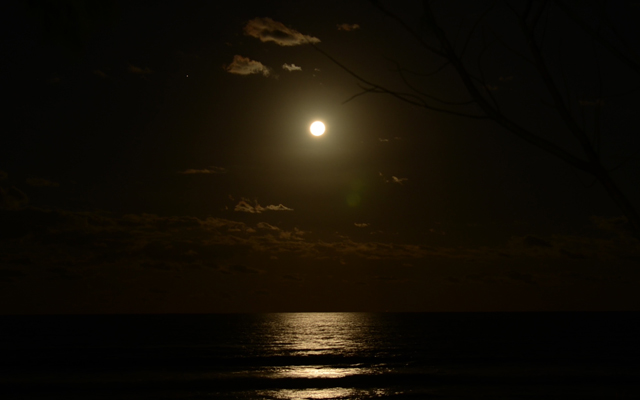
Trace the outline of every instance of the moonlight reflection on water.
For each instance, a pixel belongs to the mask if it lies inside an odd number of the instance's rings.
[[[294,313],[274,315],[269,336],[272,345],[280,355],[307,356],[326,356],[335,361],[335,357],[345,357],[345,363],[343,364],[290,366],[274,368],[266,376],[272,379],[336,379],[359,375],[367,375],[380,373],[371,368],[346,362],[347,357],[355,355],[371,347],[371,318],[365,314],[353,313]],[[360,389],[339,387],[324,388],[285,389],[264,391],[258,394],[271,399],[326,399],[355,398],[361,395],[376,397],[386,395],[378,389]]]
[[[352,355],[370,347],[370,333],[371,327],[366,314],[352,313],[293,313],[291,314],[278,314],[274,316],[278,319],[273,321],[270,336],[273,346],[279,349],[284,354],[300,356],[305,355],[320,355],[343,356]]]
[[[386,390],[381,389],[363,390],[359,390],[351,388],[329,388],[325,389],[294,389],[292,390],[286,389],[275,391],[264,391],[257,394],[267,399],[290,400],[315,399],[355,399],[361,396],[366,396],[370,398],[374,398],[378,397],[382,398],[394,394]]]

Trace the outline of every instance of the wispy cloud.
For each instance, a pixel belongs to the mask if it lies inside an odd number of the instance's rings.
[[[281,204],[277,205],[269,205],[263,208],[267,210],[278,211],[293,211],[293,209],[285,206]]]
[[[337,29],[343,31],[351,31],[356,30],[360,28],[359,24],[353,24],[343,23],[337,25]]]
[[[149,68],[148,67],[142,68],[129,64],[128,69],[129,72],[134,74],[145,75],[153,73],[153,71]]]
[[[285,206],[281,204],[277,205],[269,205],[264,207],[255,202],[254,205],[250,204],[247,199],[243,199],[235,206],[234,210],[236,211],[252,213],[261,213],[264,211],[293,211],[293,209]]]
[[[284,63],[286,64],[283,64],[282,68],[290,72],[297,71],[302,71],[302,68],[294,64],[290,64]]]
[[[233,74],[242,75],[261,74],[266,77],[270,76],[271,69],[260,62],[238,55],[234,55],[234,58],[231,64],[224,66],[224,69],[228,72]]]
[[[239,264],[235,264],[228,267],[227,271],[231,273],[252,274],[258,274],[262,272],[261,270],[243,265]]]
[[[255,213],[260,213],[260,211],[257,211],[256,208],[247,202],[243,200],[242,200],[235,206],[234,211],[242,212]]]
[[[0,186],[0,209],[14,210],[18,210],[26,207],[29,202],[28,196],[23,192],[15,187],[4,188]]]
[[[364,228],[370,226],[370,224],[368,223],[354,223],[355,226],[360,228]]]
[[[103,79],[109,78],[108,77],[108,75],[102,71],[97,69],[92,71],[93,74]]]
[[[281,230],[277,227],[264,222],[261,222],[256,225],[259,229],[271,230],[276,231]]]
[[[380,172],[379,175],[385,183],[396,183],[402,185],[404,181],[405,182],[409,180],[408,178],[399,178],[395,176],[388,177],[384,175],[384,174]]]
[[[293,29],[287,27],[282,23],[267,17],[263,18],[254,18],[247,23],[244,28],[244,33],[249,36],[257,38],[263,42],[269,42],[271,41],[281,46],[293,46],[311,43],[319,43],[320,39],[310,36],[301,34],[301,33]]]
[[[27,179],[26,182],[28,185],[36,187],[58,187],[59,183],[45,179],[41,178],[32,177]]]
[[[304,279],[299,276],[300,275],[284,274],[286,275],[282,275],[282,279],[284,280],[291,281],[301,281]]]
[[[37,265],[55,279],[72,279],[90,276],[100,268],[113,268],[119,265],[137,265],[159,273],[207,269],[226,274],[248,275],[268,272],[258,269],[254,258],[262,256],[273,260],[295,257],[305,260],[326,261],[353,265],[357,259],[385,263],[422,265],[440,260],[467,261],[480,269],[463,270],[449,282],[483,282],[493,284],[515,281],[526,283],[577,282],[605,278],[602,273],[584,266],[597,262],[610,266],[612,273],[608,273],[608,280],[619,273],[623,277],[631,271],[637,282],[640,242],[630,237],[598,238],[563,236],[542,237],[528,236],[514,238],[510,243],[494,247],[469,248],[457,247],[448,248],[383,241],[356,241],[340,236],[332,240],[323,240],[297,229],[260,222],[252,228],[244,222],[211,217],[201,218],[186,216],[160,216],[149,214],[133,214],[118,216],[101,212],[76,212],[53,209],[27,208],[14,204],[6,208],[6,192],[0,186],[0,207],[5,206],[0,218],[20,219],[24,227],[18,230],[5,230],[4,234],[11,242],[11,253],[0,252],[0,264],[12,266],[5,277],[18,281],[24,277],[18,271],[22,266]],[[536,268],[511,268],[521,259]],[[380,276],[404,278],[390,271]],[[38,269],[29,267],[23,269],[31,274]],[[615,230],[616,221],[609,221]],[[493,266],[491,270],[483,270],[487,266]],[[63,240],[66,246],[58,246]]]
[[[207,168],[201,169],[189,169],[182,171],[178,172],[181,174],[223,174],[227,172],[228,171],[224,168],[222,167],[218,167],[212,166]]]

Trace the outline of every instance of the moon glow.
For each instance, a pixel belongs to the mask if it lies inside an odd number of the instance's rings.
[[[321,136],[325,131],[325,126],[322,122],[318,121],[316,121],[311,124],[310,128],[310,132],[315,136]]]

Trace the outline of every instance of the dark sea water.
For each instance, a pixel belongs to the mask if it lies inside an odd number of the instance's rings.
[[[0,399],[379,399],[435,399],[640,398],[640,313],[449,313],[399,314],[351,313],[286,313],[280,314],[206,315],[48,316],[0,316]]]

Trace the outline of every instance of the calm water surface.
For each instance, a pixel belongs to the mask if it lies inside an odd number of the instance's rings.
[[[640,396],[640,313],[480,313],[396,314],[348,313],[287,313],[280,314],[206,315],[50,316],[22,316],[0,317],[0,397],[14,399],[58,398],[73,399],[264,399],[489,398],[494,399],[543,398],[635,398]]]

